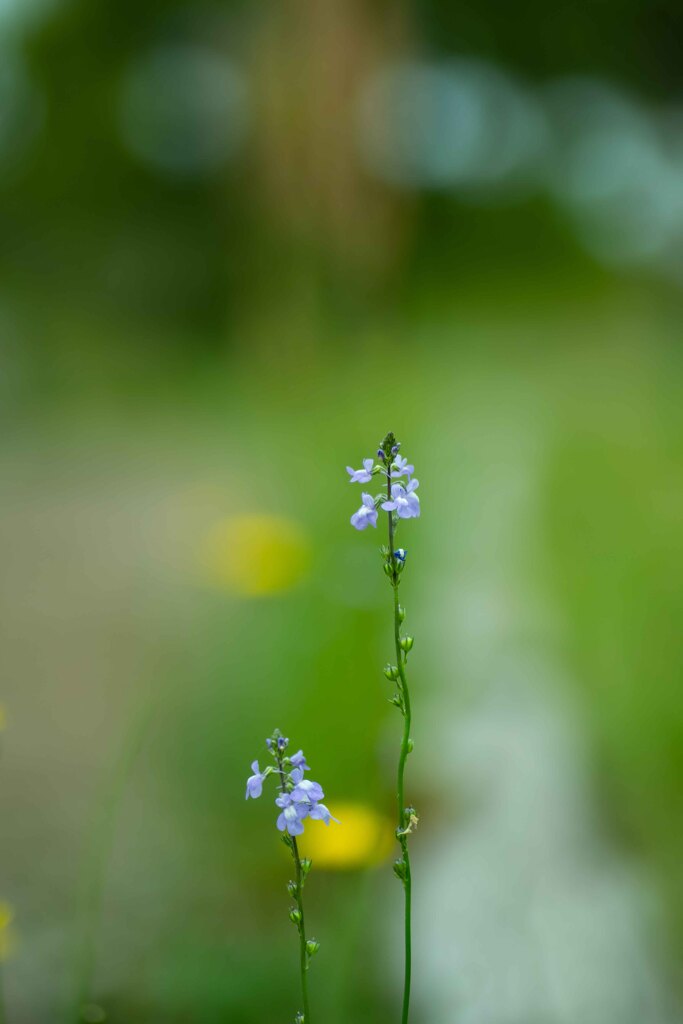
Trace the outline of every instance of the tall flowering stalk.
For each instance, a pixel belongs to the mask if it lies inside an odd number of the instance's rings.
[[[409,1015],[411,979],[411,899],[412,883],[408,841],[417,826],[418,818],[414,808],[405,804],[404,781],[406,760],[414,745],[410,735],[412,719],[410,696],[406,673],[408,654],[414,643],[413,638],[400,632],[406,612],[399,602],[398,590],[406,562],[406,549],[394,547],[396,534],[401,520],[420,517],[420,503],[417,495],[418,481],[412,477],[415,468],[399,455],[400,445],[393,433],[388,433],[377,450],[376,459],[364,459],[362,470],[347,469],[351,482],[368,483],[375,476],[383,476],[386,481],[386,491],[375,496],[362,492],[362,506],[351,517],[351,524],[358,530],[364,530],[369,525],[376,528],[379,508],[388,513],[388,545],[381,548],[383,570],[391,585],[393,593],[394,638],[396,664],[386,664],[384,671],[386,677],[397,685],[396,692],[390,700],[403,715],[403,727],[397,774],[397,821],[396,836],[401,848],[401,856],[394,864],[394,872],[403,884],[405,900],[404,930],[405,956],[402,1024],[407,1024]],[[407,485],[397,482],[405,476],[408,480]]]
[[[275,823],[291,853],[294,864],[295,878],[289,881],[287,889],[296,904],[290,908],[289,917],[297,928],[299,939],[299,958],[303,1011],[297,1011],[294,1024],[311,1024],[307,979],[307,973],[311,959],[319,949],[319,941],[306,938],[303,892],[312,863],[310,858],[300,858],[296,837],[304,833],[304,819],[321,820],[327,825],[334,819],[322,801],[324,794],[320,784],[305,778],[304,773],[310,770],[302,749],[290,757],[285,754],[289,741],[276,729],[265,742],[274,764],[267,766],[262,773],[257,760],[252,763],[252,774],[246,783],[246,799],[261,797],[264,781],[271,775],[276,778],[280,791],[274,802],[280,811]]]

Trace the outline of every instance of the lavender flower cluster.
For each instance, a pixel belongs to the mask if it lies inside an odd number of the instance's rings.
[[[274,802],[280,810],[276,823],[279,831],[286,832],[291,836],[301,835],[305,829],[303,823],[306,818],[321,820],[327,825],[333,820],[338,821],[321,801],[325,796],[320,784],[304,777],[304,773],[311,770],[301,749],[290,757],[284,756],[289,740],[276,732],[265,741],[275,763],[271,766],[267,766],[262,773],[257,760],[250,765],[253,773],[248,779],[246,786],[246,799],[251,798],[255,799],[261,796],[264,781],[271,774],[278,777],[280,786],[280,794]]]
[[[391,485],[390,498],[385,494],[374,496],[362,491],[362,505],[351,517],[350,522],[358,530],[364,530],[369,525],[376,528],[379,507],[388,512],[394,512],[399,520],[420,517],[420,500],[416,493],[419,483],[418,479],[413,479],[414,467],[398,454],[400,444],[395,444],[389,458],[381,447],[377,452],[377,464],[373,458],[363,459],[362,469],[354,470],[351,466],[346,467],[351,483],[369,483],[375,475],[382,475],[390,481]],[[407,486],[391,482],[404,476],[408,478]]]

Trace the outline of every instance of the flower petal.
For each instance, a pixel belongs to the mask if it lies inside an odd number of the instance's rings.
[[[332,816],[328,808],[324,804],[318,803],[312,808],[311,808],[309,816],[315,820],[322,820],[325,825],[329,825],[331,819],[335,821],[340,824],[339,820]]]
[[[368,524],[367,522],[367,518],[358,511],[351,516],[350,521],[355,528],[360,531],[364,530]]]
[[[295,801],[314,802],[324,798],[324,793],[322,788],[318,783],[311,780],[302,780],[295,788],[292,792],[292,799]]]
[[[300,750],[293,755],[290,759],[291,763],[296,767],[300,768],[304,771],[310,770],[305,757],[303,750]]]

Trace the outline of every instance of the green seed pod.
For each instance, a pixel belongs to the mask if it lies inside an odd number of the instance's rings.
[[[292,897],[296,897],[298,893],[298,884],[294,881],[290,880],[287,887],[288,892]]]
[[[384,668],[384,673],[387,679],[394,681],[399,678],[399,672],[397,666],[387,664]]]
[[[296,908],[291,908],[289,915],[291,921],[298,926],[300,924],[302,916],[300,911]]]
[[[394,862],[393,866],[393,870],[396,876],[402,881],[404,881],[406,876],[406,865],[404,859],[399,859]]]
[[[306,944],[306,950],[309,957],[311,957],[316,954],[320,947],[320,943],[314,939],[309,939]]]
[[[405,609],[403,606],[399,605],[398,611],[398,615],[399,621],[402,624],[405,619],[406,614]]]
[[[409,753],[413,751],[414,747],[414,742],[412,738],[409,738],[408,741],[407,745],[407,749]]]
[[[304,858],[300,860],[300,865],[302,873],[305,877],[309,872],[312,866],[312,862],[310,858]]]
[[[407,653],[411,650],[414,644],[414,638],[410,636],[405,636],[400,639],[400,646],[403,651]]]

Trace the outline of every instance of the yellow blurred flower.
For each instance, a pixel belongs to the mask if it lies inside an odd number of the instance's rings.
[[[0,961],[7,959],[11,954],[14,948],[14,937],[10,926],[14,918],[14,912],[12,907],[8,904],[4,902],[0,902]]]
[[[329,809],[340,820],[340,824],[332,823],[327,827],[316,822],[306,823],[306,830],[299,843],[302,856],[311,857],[315,866],[331,870],[348,870],[380,864],[390,857],[394,846],[394,825],[389,820],[366,805],[348,802],[335,804]]]
[[[240,595],[253,597],[273,594],[290,589],[306,574],[310,563],[310,546],[306,536],[298,524],[286,518],[272,515],[253,515],[228,517],[217,522],[208,532],[202,545],[201,558],[207,579],[212,585],[222,587]]]

